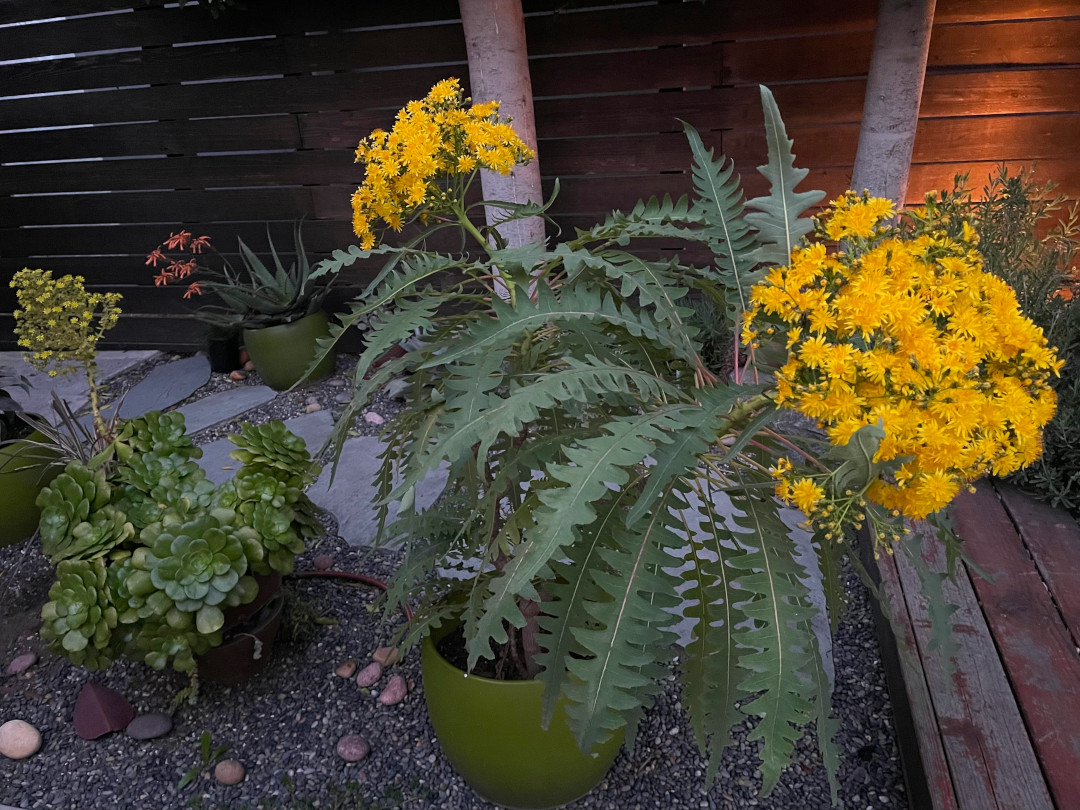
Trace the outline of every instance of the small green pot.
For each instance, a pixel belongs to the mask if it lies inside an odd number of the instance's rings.
[[[0,515],[4,516],[0,522],[0,547],[23,541],[34,533],[38,525],[40,511],[35,503],[38,494],[43,487],[48,485],[60,472],[59,468],[47,468],[37,460],[29,460],[28,454],[41,452],[31,446],[29,441],[44,441],[46,437],[36,432],[28,438],[0,448]]]
[[[500,681],[466,674],[442,657],[430,636],[424,640],[421,653],[423,685],[430,719],[441,746],[454,768],[478,795],[503,807],[534,810],[561,806],[586,794],[600,782],[610,768],[622,744],[622,731],[588,756],[581,752],[566,722],[564,699],[560,699],[548,730],[541,729],[543,683],[536,681]]]
[[[334,372],[336,361],[335,352],[330,352],[306,378],[305,371],[315,356],[318,348],[317,339],[330,336],[328,320],[324,312],[316,312],[291,323],[257,329],[244,329],[244,344],[257,371],[265,384],[276,390],[286,390],[301,381],[312,382],[325,378]]]

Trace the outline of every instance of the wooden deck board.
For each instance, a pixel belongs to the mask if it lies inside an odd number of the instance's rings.
[[[1080,794],[1080,711],[1080,657],[1042,575],[992,485],[984,481],[974,494],[959,496],[955,506],[956,529],[971,560],[993,580],[972,573],[972,583],[1024,719],[1033,747],[1046,775],[1046,781],[1058,807],[1074,806]],[[1055,557],[1053,544],[1072,541],[1073,548],[1062,547],[1060,557],[1077,550],[1075,537],[1038,537],[1035,545]],[[1021,534],[1032,537],[1053,520],[1053,509],[1048,519],[1032,524],[1020,520]],[[1013,492],[1009,498],[1019,511],[1048,517],[1044,511],[1023,503],[1026,499]]]
[[[954,582],[947,580],[942,584],[945,597],[959,608],[953,616],[953,631],[959,644],[955,671],[950,679],[939,656],[928,647],[931,636],[929,614],[919,586],[918,574],[901,551],[894,556],[930,691],[960,810],[1054,810],[1025,726],[998,653],[969,580],[961,569]],[[933,571],[945,570],[944,550],[934,537],[925,537],[922,556]]]

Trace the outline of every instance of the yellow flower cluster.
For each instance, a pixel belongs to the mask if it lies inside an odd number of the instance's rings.
[[[1002,476],[1034,461],[1041,454],[1041,431],[1054,414],[1057,400],[1048,380],[1063,367],[1038,327],[1021,314],[1014,292],[1001,280],[983,270],[975,232],[967,223],[955,241],[924,210],[910,217],[915,226],[902,230],[882,225],[892,211],[887,201],[849,193],[835,202],[819,226],[819,236],[843,242],[831,253],[821,242],[794,250],[789,265],[773,269],[751,292],[751,311],[746,315],[743,339],[752,344],[762,331],[785,340],[789,356],[777,376],[778,403],[796,409],[826,427],[833,444],[844,445],[859,428],[882,421],[886,434],[877,451],[876,461],[904,461],[889,480],[875,480],[864,493],[872,501],[911,517],[923,517],[945,506],[964,484],[990,472]],[[826,495],[812,480],[789,481],[782,472],[777,492],[809,514]]]
[[[375,130],[356,149],[356,162],[365,164],[365,179],[352,197],[353,227],[364,249],[372,248],[376,240],[375,230],[381,221],[385,226],[399,231],[410,216],[423,206],[436,214],[452,200],[443,184],[452,182],[455,176],[470,176],[480,168],[507,174],[517,165],[528,163],[535,155],[516,134],[508,121],[499,119],[497,101],[468,106],[457,79],[450,78],[437,83],[423,100],[409,102],[398,114],[391,132]]]
[[[16,289],[18,307],[14,313],[19,346],[26,351],[26,359],[32,366],[53,376],[73,370],[77,364],[91,363],[95,358],[97,344],[105,332],[114,327],[122,311],[117,307],[122,295],[115,293],[90,293],[85,289],[83,276],[66,275],[54,280],[50,271],[24,269],[15,274],[9,286]]]

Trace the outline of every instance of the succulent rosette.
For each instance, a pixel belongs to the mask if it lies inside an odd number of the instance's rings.
[[[133,640],[133,646],[141,653],[145,663],[155,669],[161,670],[171,663],[172,667],[179,672],[193,672],[197,667],[197,657],[222,643],[222,635],[220,630],[207,633],[198,629],[193,614],[177,611],[172,615],[173,623],[165,620],[145,622]]]
[[[69,560],[60,562],[57,567],[57,578],[49,592],[50,601],[42,607],[42,637],[49,641],[49,648],[64,655],[75,664],[91,669],[105,669],[113,658],[112,633],[117,624],[117,612],[110,599],[105,566],[102,561]]]
[[[248,594],[253,598],[255,591],[254,581],[241,583],[248,569],[248,559],[245,550],[245,536],[254,541],[254,532],[246,527],[235,527],[220,515],[204,514],[196,518],[152,525],[143,531],[142,538],[150,550],[146,558],[152,583],[172,600],[179,611],[195,614],[196,628],[203,633],[213,633],[224,625],[223,605],[240,604],[242,597]]]
[[[126,421],[118,437],[119,442],[126,446],[120,453],[129,455],[151,453],[162,455],[174,455],[195,459],[202,457],[202,449],[195,446],[186,434],[184,415],[178,412],[164,413],[152,411],[142,416]]]
[[[50,486],[43,488],[36,499],[36,504],[41,510],[39,529],[42,539],[44,552],[55,562],[74,555],[68,553],[75,527],[87,520],[91,513],[108,505],[112,491],[103,470],[91,470],[78,461],[72,461]]]
[[[294,565],[294,555],[304,551],[306,546],[294,527],[295,511],[289,507],[277,508],[270,503],[260,502],[254,504],[249,521],[252,528],[257,532],[263,547],[267,550],[266,564],[269,568],[284,574],[292,573]],[[267,573],[262,566],[252,566],[260,573]]]
[[[230,456],[255,470],[266,467],[294,476],[300,476],[302,480],[293,485],[301,486],[311,481],[312,462],[304,440],[289,431],[280,420],[261,425],[244,424],[240,434],[229,435],[230,441],[237,445],[237,449],[231,452]],[[280,472],[274,472],[277,477],[281,477]]]

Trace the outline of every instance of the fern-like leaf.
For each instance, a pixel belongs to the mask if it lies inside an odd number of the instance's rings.
[[[822,191],[795,192],[795,188],[809,173],[808,169],[794,168],[793,140],[789,139],[777,105],[770,90],[762,85],[760,91],[764,114],[769,162],[757,168],[770,182],[770,191],[768,195],[746,201],[746,208],[756,209],[745,216],[747,224],[757,229],[758,247],[747,256],[752,262],[778,265],[788,263],[792,252],[802,238],[813,229],[812,221],[802,216],[808,209],[823,199],[826,194]]]

